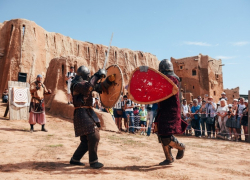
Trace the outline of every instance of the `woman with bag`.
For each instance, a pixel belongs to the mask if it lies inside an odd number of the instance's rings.
[[[216,105],[213,101],[213,97],[211,95],[209,98],[208,96],[208,100],[205,107],[206,109],[206,119],[207,117],[206,121],[207,129],[208,138],[215,138],[215,119],[217,106]],[[211,133],[213,130],[213,137],[211,137]]]

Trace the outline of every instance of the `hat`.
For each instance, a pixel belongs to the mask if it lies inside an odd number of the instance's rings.
[[[142,106],[141,104],[141,107],[145,107],[144,103]]]
[[[221,95],[226,95],[226,93],[224,92],[222,92]]]
[[[206,100],[202,100],[202,102],[206,102]]]
[[[37,78],[42,78],[42,76],[43,75],[39,74],[38,73]]]
[[[196,97],[199,99],[201,99],[201,96]]]
[[[220,102],[218,102],[217,105],[220,105]]]
[[[213,99],[213,97],[211,96],[207,97],[210,99]]]
[[[232,108],[232,104],[229,104],[228,107],[231,108]]]
[[[73,65],[72,67],[71,65],[70,69],[74,69]]]
[[[248,103],[248,102],[247,98],[244,102]]]
[[[238,102],[238,99],[237,99],[232,100]]]

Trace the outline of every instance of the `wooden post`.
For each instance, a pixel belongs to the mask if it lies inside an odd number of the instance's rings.
[[[248,104],[248,134],[250,133],[250,113],[249,115],[250,110],[250,106]],[[250,104],[250,89],[248,92],[248,101]],[[248,141],[250,144],[250,136],[248,135]]]

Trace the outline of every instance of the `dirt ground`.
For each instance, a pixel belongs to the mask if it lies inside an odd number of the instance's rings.
[[[101,138],[98,153],[100,162],[104,163],[104,168],[97,170],[89,168],[87,153],[82,160],[87,166],[73,166],[69,164],[69,161],[79,143],[79,138],[74,137],[73,125],[71,120],[51,116],[47,114],[47,122],[46,126],[49,132],[40,132],[41,125],[36,125],[34,134],[29,132],[29,126],[28,122],[23,120],[17,121],[10,121],[2,117],[5,109],[4,105],[0,103],[0,152],[1,156],[0,161],[0,179],[61,179],[96,179],[160,179],[179,179],[183,180],[192,179],[250,179],[250,144],[242,142],[234,142],[212,139],[210,140],[179,136],[178,139],[186,145],[185,157],[180,160],[176,160],[172,165],[166,166],[158,166],[158,163],[164,160],[164,156],[161,145],[157,142],[157,136],[153,134],[151,137],[136,135],[130,135],[126,133],[121,134],[103,131],[100,132]],[[174,157],[178,151],[173,150]]]

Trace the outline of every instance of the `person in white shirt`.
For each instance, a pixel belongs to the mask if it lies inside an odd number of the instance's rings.
[[[72,104],[72,98],[70,89],[71,85],[71,81],[73,80],[76,75],[76,73],[74,71],[74,67],[70,67],[70,72],[67,72],[67,73],[65,77],[66,77],[67,91],[68,97],[67,95],[68,100],[68,104]]]
[[[221,99],[220,102],[220,108],[219,106],[217,110],[218,116],[218,122],[220,126],[220,132],[217,136],[217,138],[223,138],[224,140],[225,136],[228,138],[230,137],[229,134],[228,128],[226,127],[226,123],[228,119],[228,111],[229,111],[226,100],[225,99]]]
[[[189,113],[189,105],[188,107],[186,99],[183,99],[182,108],[181,110],[183,118],[184,120],[186,117],[187,113]]]

